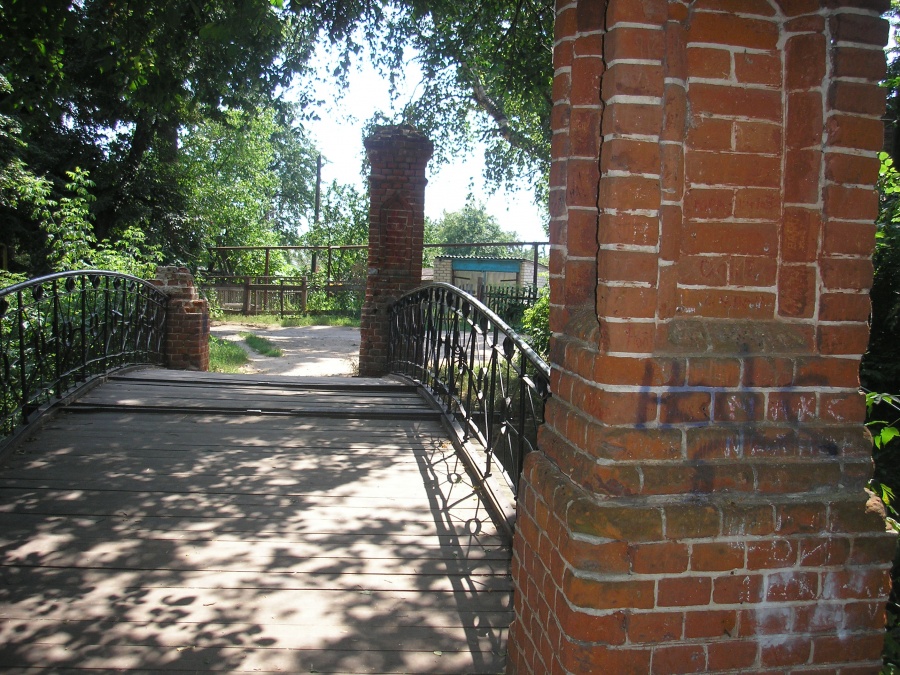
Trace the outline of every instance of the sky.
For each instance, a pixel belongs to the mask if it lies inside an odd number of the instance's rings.
[[[351,183],[362,189],[365,184],[360,172],[364,156],[362,130],[365,123],[378,110],[390,116],[395,112],[389,93],[389,85],[376,71],[369,61],[365,59],[350,74],[348,88],[342,95],[334,79],[323,77],[324,86],[317,89],[317,96],[328,103],[317,110],[319,119],[306,124],[313,142],[323,155],[323,186],[335,180],[341,183]],[[430,164],[425,199],[425,211],[427,218],[438,219],[444,211],[450,212],[462,209],[470,191],[485,205],[488,212],[496,218],[502,229],[515,233],[520,241],[543,241],[547,239],[542,224],[546,217],[534,203],[531,189],[526,187],[514,192],[500,190],[492,195],[483,188],[483,152],[479,151],[477,155],[459,159],[435,170]],[[417,70],[413,64],[407,70],[405,80],[408,89],[401,100],[407,99],[417,80]],[[334,68],[324,50],[320,50],[317,57],[324,73]]]

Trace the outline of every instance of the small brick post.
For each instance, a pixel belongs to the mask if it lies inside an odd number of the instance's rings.
[[[183,267],[159,267],[153,283],[160,287],[169,297],[167,313],[166,366],[171,369],[209,371],[209,314],[207,300],[200,298],[192,276],[188,269]]]
[[[890,563],[896,543],[879,517],[867,512],[864,486],[872,473],[870,440],[863,427],[864,402],[857,390],[859,362],[867,344],[867,326],[883,111],[887,0],[558,0],[555,45],[550,271],[552,392],[536,452],[528,456],[520,486],[513,566],[516,611],[509,642],[509,674],[874,673],[879,670]]]
[[[433,144],[411,126],[380,126],[364,143],[371,168],[369,183],[370,199],[368,272],[366,294],[361,317],[360,376],[381,376],[387,372],[389,329],[388,309],[391,303],[404,293],[421,285],[423,253],[425,170],[433,151]]]

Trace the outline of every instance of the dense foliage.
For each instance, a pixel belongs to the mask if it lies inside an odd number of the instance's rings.
[[[483,204],[477,203],[470,198],[461,210],[452,212],[444,212],[438,220],[427,219],[425,227],[425,243],[443,244],[486,243],[511,242],[516,241],[515,234],[502,229],[496,218],[488,213]],[[522,254],[517,247],[501,246],[456,246],[438,247],[426,249],[426,264],[430,264],[434,257],[439,255],[516,257]]]
[[[94,242],[129,240],[128,246],[159,253],[169,262],[201,263],[205,248],[219,243],[295,243],[299,223],[310,222],[316,153],[301,131],[306,106],[316,95],[310,60],[323,41],[330,42],[341,59],[334,76],[346,75],[355,55],[366,48],[384,72],[394,80],[409,57],[417,59],[424,78],[398,121],[412,122],[436,138],[440,157],[469,148],[476,139],[487,143],[489,175],[497,184],[527,175],[540,191],[549,161],[552,2],[496,0],[484,3],[424,2],[415,0],[149,0],[139,3],[93,0],[7,0],[0,4],[0,147],[0,241],[7,246],[11,269],[34,274],[54,267],[45,217],[70,198],[71,173],[82,176],[83,222],[90,222]]]

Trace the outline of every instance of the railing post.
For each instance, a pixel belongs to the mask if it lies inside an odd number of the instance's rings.
[[[251,277],[246,275],[244,283],[244,291],[242,305],[242,314],[246,316],[250,314],[250,292]]]
[[[62,342],[59,327],[59,302],[58,283],[56,279],[51,282],[52,304],[52,310],[53,314],[51,323],[52,329],[52,337],[54,357],[54,393],[59,398],[63,391],[61,380],[62,375],[61,360],[62,356],[61,351]]]
[[[300,299],[301,312],[305,314],[307,310],[308,296],[308,279],[305,275],[302,277],[301,288],[301,294]]]
[[[28,418],[27,407],[28,393],[26,363],[25,336],[25,322],[22,290],[16,293],[17,301],[17,315],[19,351],[19,368],[21,395],[20,407],[22,415],[22,422],[27,424]]]

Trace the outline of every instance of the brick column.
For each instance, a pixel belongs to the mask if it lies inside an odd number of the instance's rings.
[[[864,401],[857,392],[859,362],[866,342],[881,124],[886,23],[879,16],[889,5],[883,0],[773,1],[559,0],[557,4],[551,192],[551,351],[553,392],[537,452],[528,457],[520,490],[514,560],[516,618],[511,629],[509,673],[871,673],[879,669],[889,565],[895,544],[878,517],[866,513],[864,486],[871,473],[871,445],[863,427]]]
[[[173,369],[209,371],[209,314],[207,301],[200,298],[189,270],[183,267],[158,267],[156,279],[152,281],[169,296],[167,313],[166,366]]]
[[[360,376],[381,376],[387,372],[389,325],[388,309],[391,303],[404,293],[421,285],[423,251],[425,170],[433,151],[433,144],[411,126],[380,126],[364,143],[371,168],[370,179],[369,256],[366,295],[361,318]]]

